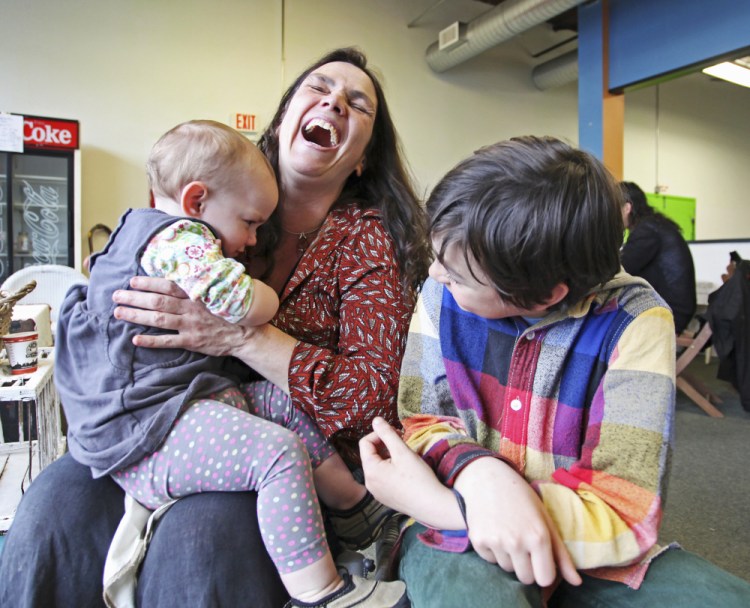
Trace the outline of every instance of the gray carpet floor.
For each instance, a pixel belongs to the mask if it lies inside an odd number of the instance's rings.
[[[670,481],[660,539],[662,543],[677,541],[685,548],[709,560],[736,575],[750,581],[750,413],[742,408],[738,395],[731,385],[716,378],[718,362],[715,356],[707,366],[703,356],[697,356],[686,370],[724,400],[718,406],[725,418],[711,418],[679,390],[677,396],[677,410],[675,430],[675,447]]]

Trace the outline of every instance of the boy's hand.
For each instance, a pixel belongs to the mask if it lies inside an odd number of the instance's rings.
[[[543,587],[549,586],[555,581],[558,568],[561,576],[572,585],[578,585],[582,582],[569,554],[541,500],[526,481],[504,462],[490,457],[477,459],[466,467],[457,478],[455,487],[465,498],[469,528],[469,537],[476,552],[487,561],[497,564],[506,571],[515,573],[520,582],[526,584],[535,583]]]
[[[361,439],[359,445],[366,486],[377,500],[398,511],[411,516],[427,526],[439,529],[464,529],[465,525],[453,493],[440,482],[427,464],[405,444],[395,429],[379,417],[373,420],[373,432]]]

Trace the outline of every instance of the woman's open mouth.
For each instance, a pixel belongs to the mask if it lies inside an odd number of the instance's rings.
[[[319,118],[313,118],[302,130],[303,136],[306,140],[325,148],[329,148],[337,146],[339,141],[339,134],[335,126],[323,119]]]

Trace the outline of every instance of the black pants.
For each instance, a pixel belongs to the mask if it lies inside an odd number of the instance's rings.
[[[102,606],[102,576],[105,557],[112,537],[123,513],[123,491],[108,477],[94,480],[88,468],[76,463],[68,453],[49,466],[35,479],[22,499],[0,555],[0,606],[7,608],[81,608]],[[175,606],[280,608],[288,598],[274,566],[267,555],[258,530],[255,493],[207,493],[183,498],[166,513],[157,526],[139,578],[138,601],[141,606],[158,608]]]

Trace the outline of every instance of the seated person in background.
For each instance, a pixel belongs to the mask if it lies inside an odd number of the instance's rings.
[[[402,368],[398,402],[404,437],[384,421],[375,419],[372,433],[360,441],[366,485],[378,500],[418,520],[401,537],[399,577],[406,582],[412,608],[633,606],[746,607],[750,584],[685,551],[657,545],[668,475],[675,402],[675,339],[671,313],[647,282],[620,271],[619,249],[623,239],[622,196],[617,183],[596,158],[552,138],[523,137],[485,147],[450,171],[433,190],[427,205],[435,257],[413,317]]]
[[[741,256],[735,251],[730,251],[730,260],[726,268],[725,273],[722,273],[721,276],[722,283],[726,283],[734,274],[736,270],[737,266],[742,260]]]
[[[632,275],[641,277],[647,280],[672,309],[676,333],[680,334],[686,327],[694,315],[696,308],[696,287],[694,266],[691,253],[678,225],[649,205],[645,195],[639,186],[632,182],[620,182],[625,201],[623,207],[623,215],[625,226],[629,231],[629,236],[622,249],[622,264],[625,270]]]
[[[176,349],[147,349],[134,346],[133,339],[143,328],[112,317],[112,292],[126,288],[134,274],[171,279],[190,296],[227,321],[253,327],[272,320],[280,303],[273,288],[250,277],[236,257],[256,243],[256,232],[276,208],[279,190],[269,161],[248,139],[229,127],[213,121],[191,121],[172,128],[155,143],[147,164],[155,209],[136,209],[126,212],[103,252],[92,256],[90,284],[73,287],[60,308],[55,377],[65,409],[72,457],[91,468],[94,477],[109,475],[136,501],[151,511],[185,496],[203,492],[259,492],[258,519],[264,543],[292,600],[290,605],[323,606],[336,599],[336,606],[401,607],[404,583],[386,583],[339,575],[329,550],[316,492],[331,509],[331,522],[341,542],[357,548],[370,543],[390,512],[357,483],[347,466],[309,416],[293,407],[289,399],[264,399],[265,383],[241,382],[232,360]]]

